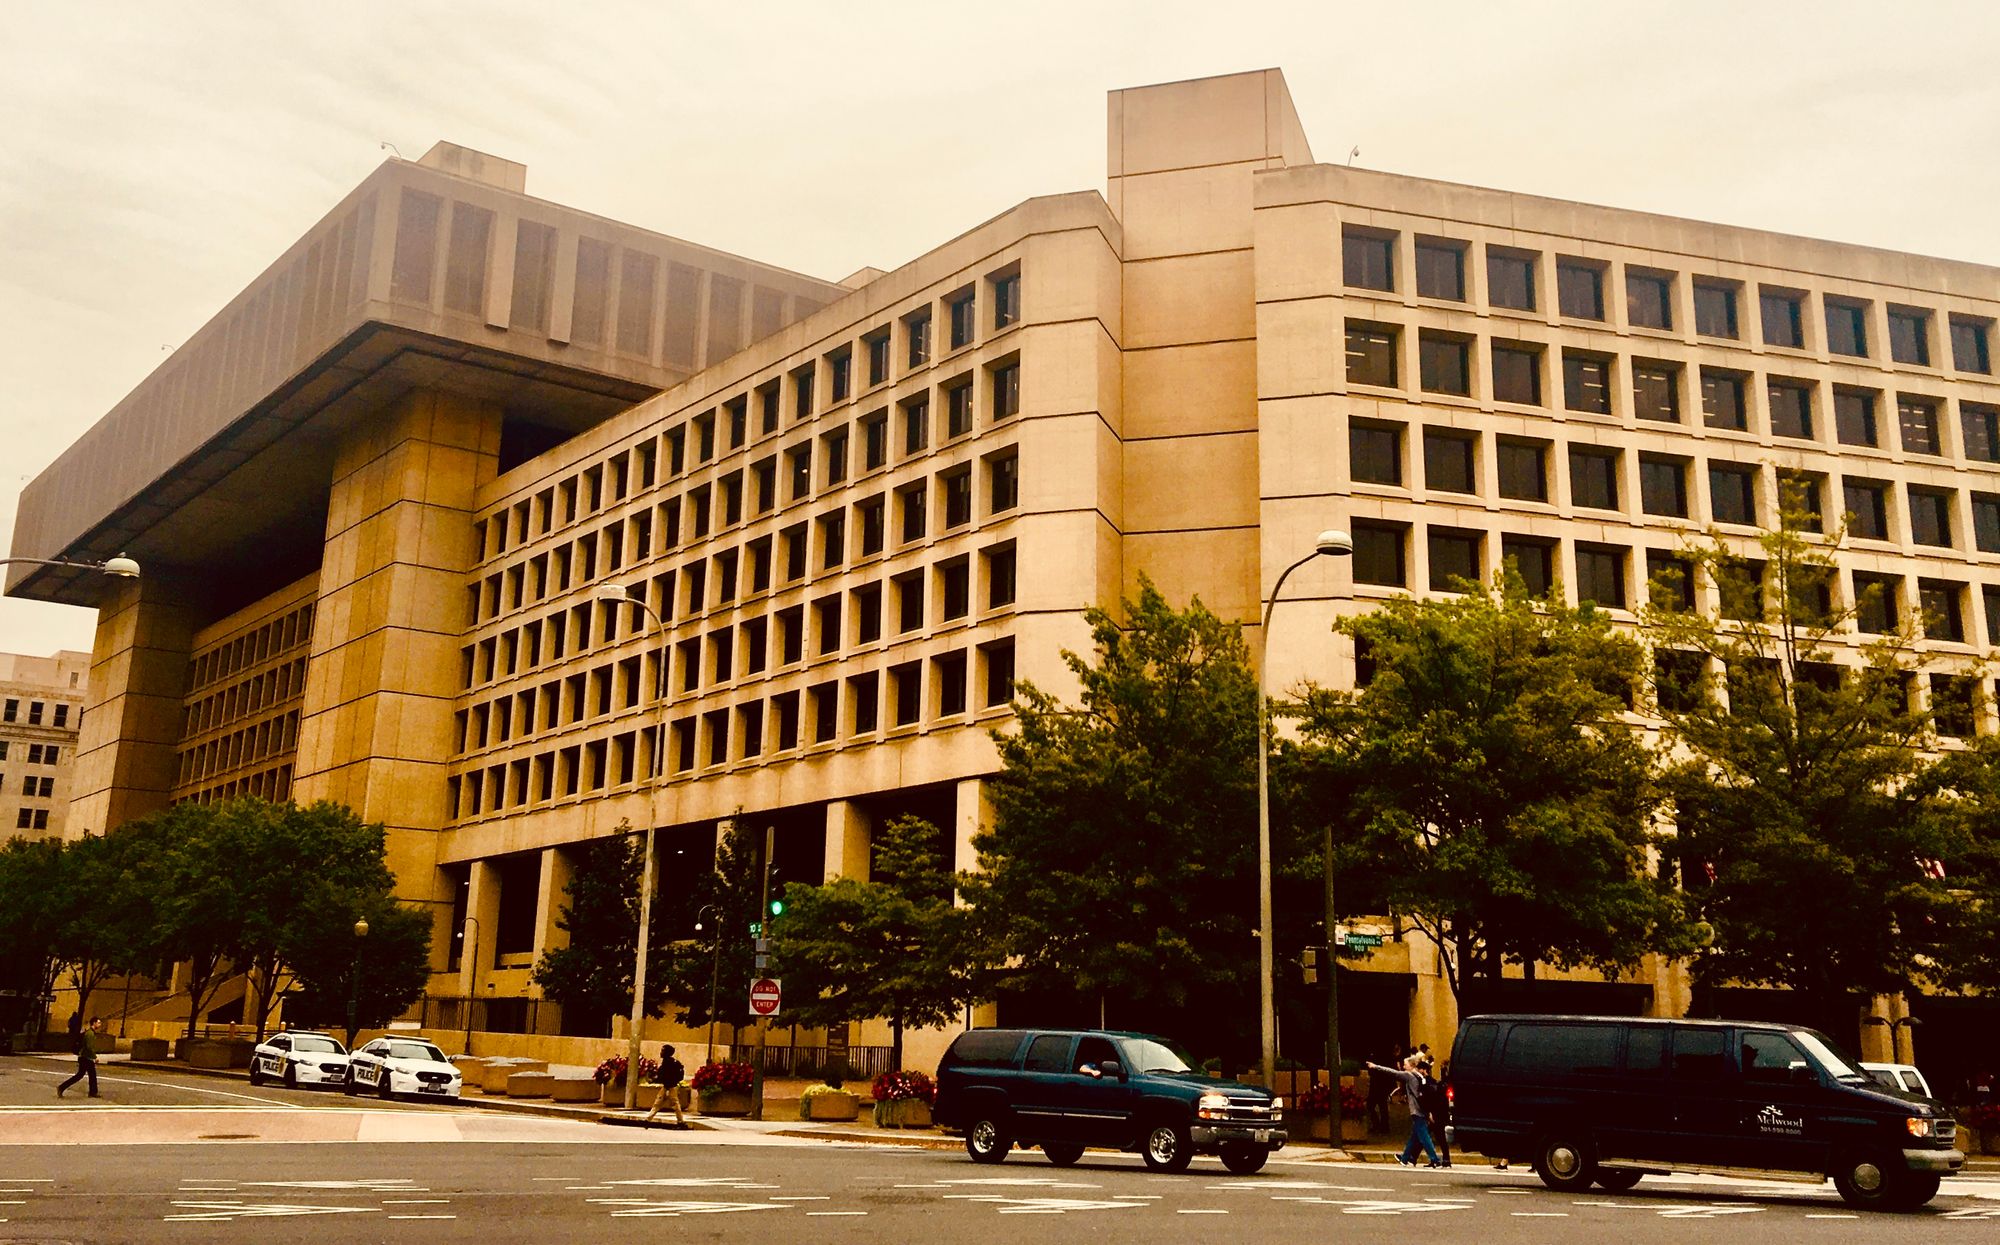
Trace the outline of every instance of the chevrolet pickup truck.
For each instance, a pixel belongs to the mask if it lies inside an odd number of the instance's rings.
[[[1053,1165],[1074,1165],[1089,1145],[1139,1153],[1152,1171],[1179,1172],[1198,1154],[1216,1154],[1234,1174],[1256,1173],[1286,1141],[1281,1100],[1254,1086],[1212,1079],[1192,1068],[1186,1055],[1169,1040],[1145,1034],[1100,1031],[981,1029],[959,1035],[937,1068],[934,1119],[947,1131],[963,1135],[970,1158],[984,1164],[1002,1163],[1013,1149],[1039,1146]]]

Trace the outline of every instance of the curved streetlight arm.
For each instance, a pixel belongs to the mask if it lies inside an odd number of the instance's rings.
[[[23,564],[47,566],[97,571],[113,577],[130,579],[140,577],[140,567],[138,562],[122,554],[102,562],[67,559],[49,559],[25,557],[0,558],[0,566]]]

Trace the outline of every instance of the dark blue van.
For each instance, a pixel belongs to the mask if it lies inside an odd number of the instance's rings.
[[[1498,1158],[1531,1162],[1546,1186],[1568,1192],[1595,1185],[1614,1191],[1630,1190],[1647,1174],[1688,1171],[1831,1179],[1847,1203],[1866,1208],[1912,1209],[1929,1201],[1964,1161],[1953,1145],[1956,1124],[1946,1108],[1932,1099],[1881,1087],[1831,1040],[1816,1031],[1777,1023],[1530,1015],[1483,1015],[1464,1020],[1452,1052],[1453,1143]]]

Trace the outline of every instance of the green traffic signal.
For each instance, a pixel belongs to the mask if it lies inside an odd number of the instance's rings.
[[[771,916],[775,917],[783,914],[785,906],[783,899],[772,899],[769,906]]]

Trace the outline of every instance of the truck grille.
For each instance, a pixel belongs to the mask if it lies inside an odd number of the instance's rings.
[[[422,1083],[438,1084],[445,1083],[450,1080],[450,1074],[443,1072],[420,1071],[415,1074]]]
[[[1282,1113],[1274,1113],[1267,1103],[1238,1100],[1232,1100],[1229,1107],[1226,1118],[1228,1122],[1240,1123],[1265,1124],[1282,1118]]]
[[[1939,1119],[1934,1125],[1935,1137],[1942,1142],[1949,1143],[1954,1142],[1958,1126],[1955,1119]]]

